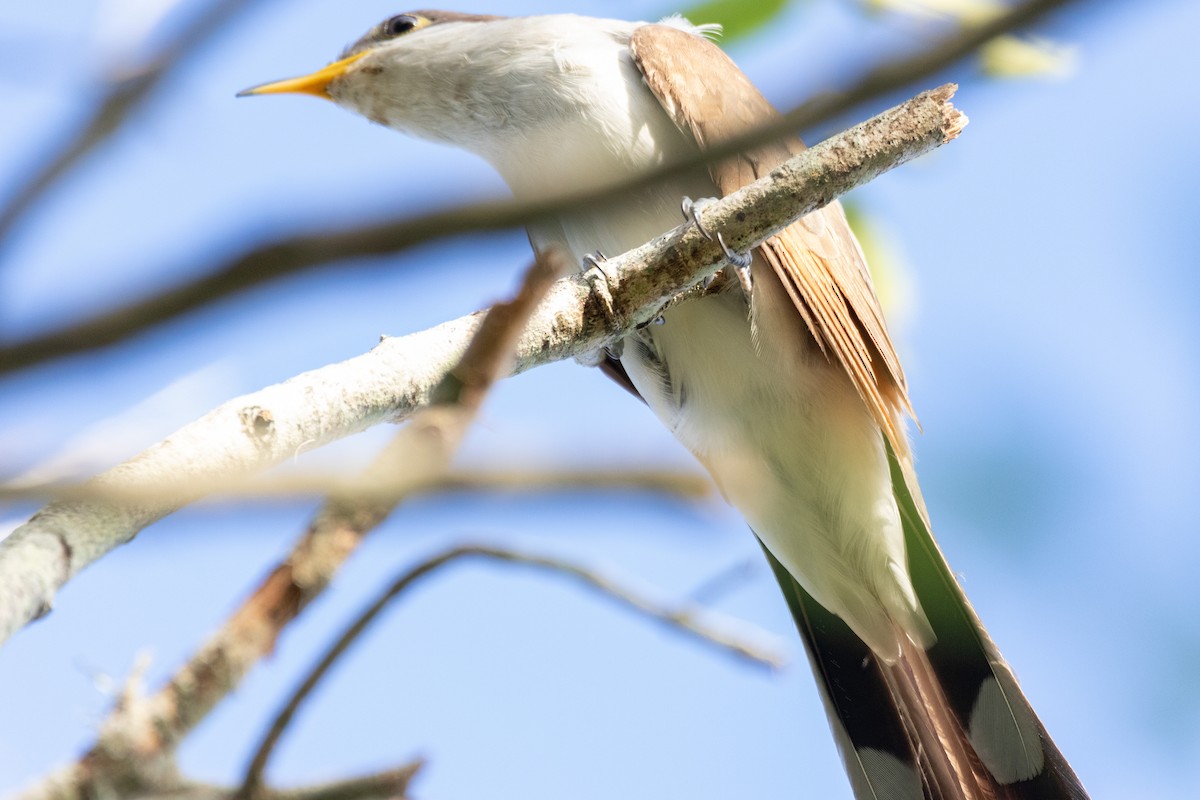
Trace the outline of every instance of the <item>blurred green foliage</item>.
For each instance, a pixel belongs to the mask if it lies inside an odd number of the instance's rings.
[[[709,0],[684,9],[680,13],[695,24],[719,23],[723,28],[722,42],[726,42],[749,35],[764,26],[776,17],[788,4],[790,0]]]

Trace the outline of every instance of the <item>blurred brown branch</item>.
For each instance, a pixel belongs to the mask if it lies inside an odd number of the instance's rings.
[[[240,13],[252,7],[256,0],[215,0],[209,6],[197,13],[188,25],[158,49],[158,54],[131,71],[127,70],[111,80],[88,120],[68,136],[58,149],[43,162],[18,186],[5,206],[0,211],[0,254],[14,225],[63,177],[79,165],[98,146],[107,140],[143,105],[160,83]]]
[[[378,501],[416,493],[431,494],[495,492],[538,493],[583,490],[647,491],[694,499],[710,495],[713,487],[709,479],[695,470],[648,469],[638,464],[623,468],[557,467],[451,469],[440,475],[417,476],[416,480],[399,480],[394,476],[380,476],[379,483],[369,483],[360,476],[347,478],[344,473],[301,472],[274,476],[217,476],[162,482],[154,485],[116,486],[87,483],[48,483],[0,486],[0,502],[36,499],[61,501],[78,500],[106,503],[164,503],[188,490],[211,500],[231,499],[263,502],[334,493],[353,501]]]
[[[665,165],[633,180],[581,194],[571,192],[531,204],[508,201],[483,202],[405,220],[381,222],[315,234],[302,234],[250,249],[199,278],[47,333],[0,346],[0,374],[56,358],[113,344],[174,317],[261,284],[320,267],[328,263],[392,253],[428,241],[470,231],[508,229],[563,210],[566,206],[596,203],[693,168],[698,163],[714,161],[769,140],[821,124],[861,104],[924,79],[964,58],[990,39],[1030,25],[1073,0],[1026,0],[986,23],[968,27],[916,53],[873,68],[844,90],[819,96],[783,116],[778,122],[705,151],[686,161]],[[179,271],[166,264],[161,270],[162,275]]]

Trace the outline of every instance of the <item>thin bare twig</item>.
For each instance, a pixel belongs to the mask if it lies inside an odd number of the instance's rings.
[[[466,559],[481,559],[536,568],[569,577],[634,611],[758,665],[776,669],[783,664],[783,657],[778,649],[748,639],[743,632],[733,632],[728,625],[715,625],[695,606],[672,607],[650,599],[587,567],[559,559],[485,545],[462,545],[447,550],[422,562],[401,575],[347,627],[300,683],[275,717],[249,765],[243,784],[241,800],[255,797],[271,754],[300,707],[336,662],[390,603],[422,578],[452,563]]]
[[[711,605],[747,584],[762,571],[765,565],[760,557],[740,560],[728,566],[705,580],[688,593],[688,599],[693,603]]]
[[[100,484],[119,486],[207,478],[215,474],[244,475],[294,456],[299,448],[322,444],[382,421],[404,417],[439,393],[432,388],[479,329],[480,315],[471,315],[401,339],[386,340],[367,355],[300,376],[252,396],[234,399],[131,460],[93,479]],[[722,231],[729,246],[743,252],[846,191],[955,137],[966,120],[950,103],[952,85],[924,93],[792,158],[767,177],[705,207],[703,214],[709,228]],[[593,352],[652,319],[680,289],[705,279],[725,263],[723,250],[688,223],[649,243],[603,263],[602,274],[574,274],[555,283],[517,344],[516,370]],[[49,607],[58,589],[82,568],[132,537],[143,527],[198,497],[186,492],[166,503],[137,505],[79,501],[52,503],[0,543],[0,641]]]
[[[199,12],[183,30],[160,48],[157,55],[132,72],[126,72],[111,82],[89,118],[18,186],[8,203],[0,212],[0,254],[13,227],[58,181],[115,132],[147,99],[159,84],[233,18],[253,5],[253,0],[215,0],[211,5]]]
[[[509,229],[571,208],[601,202],[774,139],[819,125],[865,102],[917,82],[948,67],[993,38],[1030,25],[1073,0],[1026,0],[1002,15],[977,26],[971,26],[918,53],[874,68],[845,90],[820,96],[784,115],[780,120],[685,159],[675,160],[635,178],[581,194],[569,193],[535,202],[498,201],[479,203],[409,219],[370,224],[343,230],[293,236],[249,250],[192,281],[48,333],[0,346],[0,374],[57,358],[114,344],[154,325],[268,281],[314,269],[328,263],[388,254],[435,239],[471,231]],[[191,272],[164,267],[162,274]]]
[[[408,787],[424,765],[423,760],[416,760],[401,767],[376,774],[309,787],[293,789],[269,789],[259,795],[261,800],[403,800],[407,795]],[[222,800],[233,800],[239,790],[227,790]]]

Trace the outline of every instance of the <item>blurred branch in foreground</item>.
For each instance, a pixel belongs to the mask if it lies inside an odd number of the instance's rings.
[[[597,202],[661,180],[703,162],[716,161],[747,148],[827,122],[867,102],[927,78],[966,57],[995,37],[1030,25],[1073,0],[1025,0],[1003,14],[976,25],[970,25],[919,52],[871,69],[846,89],[821,95],[784,115],[779,122],[712,148],[684,162],[668,164],[635,179],[581,195],[568,193],[536,203],[500,202],[478,203],[406,220],[396,220],[315,234],[302,234],[250,249],[211,270],[199,278],[58,329],[22,340],[0,345],[0,374],[26,368],[49,360],[118,343],[153,326],[248,289],[333,262],[394,253],[431,240],[473,231],[506,229],[522,225],[548,213],[561,213],[565,207]],[[180,273],[172,265],[163,265],[160,274]]]
[[[155,485],[105,486],[89,482],[77,484],[0,484],[0,503],[34,499],[67,500],[130,504],[166,504],[187,490],[211,500],[235,500],[265,502],[332,493],[353,501],[385,501],[407,493],[436,494],[493,492],[528,493],[584,491],[647,491],[698,500],[711,494],[712,482],[703,474],[693,470],[648,469],[642,466],[595,468],[569,466],[557,467],[452,469],[440,474],[399,480],[394,476],[379,476],[378,483],[368,483],[360,476],[346,477],[344,473],[303,472],[261,477],[215,476],[163,482]]]

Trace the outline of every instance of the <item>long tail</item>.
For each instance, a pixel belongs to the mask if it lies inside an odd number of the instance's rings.
[[[768,556],[804,642],[857,800],[1087,800],[1086,791],[1046,731],[958,585],[931,534],[899,463],[890,452],[893,482],[904,525],[910,571],[919,599],[939,640],[927,652],[905,641],[900,659],[893,665],[882,663],[845,623],[818,604],[768,552]]]

